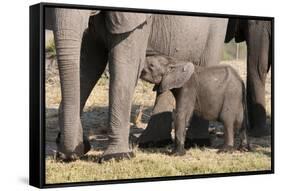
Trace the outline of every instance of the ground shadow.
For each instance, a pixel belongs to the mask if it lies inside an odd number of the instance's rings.
[[[108,144],[108,136],[107,138],[108,128],[107,124],[108,116],[108,107],[93,107],[95,108],[88,109],[84,112],[81,117],[83,129],[84,134],[89,138],[92,148],[96,151],[104,151]],[[46,152],[46,156],[53,156],[57,150],[56,139],[59,132],[58,119],[58,108],[46,108],[46,135],[45,139],[46,141],[45,148]],[[150,113],[151,113],[152,107],[145,107],[142,112],[146,115],[141,115],[141,122],[145,128],[145,124],[148,122]],[[133,124],[131,124],[130,133],[131,137],[137,137],[141,134],[144,129]],[[131,115],[133,118],[135,114],[140,105],[132,105],[132,113]],[[136,140],[132,140],[133,142]]]
[[[82,121],[83,129],[85,135],[89,138],[92,148],[96,151],[104,151],[108,144],[108,139],[107,135],[108,131],[107,123],[108,117],[108,107],[94,107],[94,108],[86,110],[81,117]],[[46,111],[46,156],[53,156],[57,148],[55,141],[59,131],[58,124],[58,108],[47,108]],[[152,111],[152,107],[145,107],[142,111],[143,115],[141,117],[141,126],[131,123],[130,134],[130,143],[133,148],[137,148],[137,139],[142,133],[146,127],[149,120],[150,115]],[[218,149],[223,143],[223,127],[221,123],[215,122],[211,122],[209,128],[211,136],[211,140],[212,144],[209,148]],[[250,142],[254,151],[259,147],[271,147],[271,136],[265,136],[267,137],[255,138],[250,137]],[[144,152],[158,153],[169,154],[174,144],[170,144],[161,148],[154,148],[140,149]],[[132,118],[137,114],[138,110],[141,106],[139,105],[132,105]],[[97,156],[90,155],[85,157],[83,160],[90,160],[97,161]],[[271,129],[271,116],[267,116],[267,127]],[[264,154],[268,156],[272,156],[270,152]],[[174,130],[172,130],[172,138],[174,133]]]

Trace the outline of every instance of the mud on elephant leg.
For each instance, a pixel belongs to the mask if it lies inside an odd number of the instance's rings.
[[[130,125],[129,121],[130,117],[131,107],[134,90],[144,64],[145,52],[149,35],[150,28],[149,25],[152,23],[141,25],[131,32],[119,34],[108,34],[110,48],[109,59],[110,82],[109,99],[109,145],[101,157],[100,162],[114,158],[116,159],[129,158],[133,156],[132,152],[129,148],[129,131]]]
[[[168,91],[161,93],[157,93],[156,101],[155,102],[152,115],[145,130],[141,135],[138,140],[138,143],[140,148],[154,147],[162,147],[173,143],[171,135],[172,125],[172,114],[174,107],[175,104],[174,97],[170,91]]]

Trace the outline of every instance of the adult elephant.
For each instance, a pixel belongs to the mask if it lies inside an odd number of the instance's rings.
[[[229,42],[233,37],[237,43],[245,41],[247,45],[247,99],[249,115],[250,128],[250,135],[257,137],[264,136],[269,134],[269,130],[266,126],[266,118],[265,87],[266,77],[272,63],[272,56],[271,52],[272,44],[271,33],[272,35],[271,21],[259,20],[235,19],[230,19],[228,26],[225,42]]]
[[[61,133],[59,147],[59,151],[64,154],[64,159],[74,159],[84,154],[89,148],[86,140],[83,141],[83,136],[80,118],[80,107],[83,108],[86,99],[105,68],[107,60],[109,64],[110,79],[109,98],[109,144],[102,156],[102,160],[107,160],[111,158],[117,158],[130,157],[131,153],[128,142],[130,113],[133,93],[138,79],[143,66],[147,49],[152,49],[168,56],[174,57],[183,60],[188,60],[200,65],[208,65],[217,64],[220,59],[227,26],[227,19],[202,17],[179,16],[155,14],[156,15],[124,12],[102,12],[90,17],[89,24],[89,28],[85,30],[91,11],[68,9],[54,9],[51,17],[54,19],[53,27],[55,39],[62,91],[62,100],[59,117]],[[81,63],[81,72],[79,69],[79,60]],[[78,56],[81,49],[81,57]]]

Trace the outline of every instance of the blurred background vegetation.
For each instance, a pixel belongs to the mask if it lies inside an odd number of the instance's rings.
[[[222,60],[244,60],[246,59],[247,51],[246,43],[245,42],[239,43],[235,43],[235,42],[233,39],[232,41],[224,45],[223,56]]]

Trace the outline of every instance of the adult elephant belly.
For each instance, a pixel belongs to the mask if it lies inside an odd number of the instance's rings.
[[[202,55],[207,44],[207,42],[210,31],[211,22],[212,18],[196,17],[179,16],[165,15],[154,15],[153,20],[149,42],[148,47],[165,55],[173,57],[184,60],[188,60],[198,64]]]
[[[163,54],[169,56],[182,60],[190,61],[197,65],[205,66],[209,66],[218,64],[221,58],[228,20],[229,19],[204,17],[179,16],[165,15],[153,15],[152,20],[151,32],[148,43],[148,50],[152,50]],[[153,113],[148,123],[147,127],[138,140],[140,147],[163,146],[171,142],[171,132],[172,126],[171,124],[172,116],[171,112],[174,108],[172,95],[166,92],[161,94],[157,92],[157,96],[153,110]],[[202,119],[196,116],[194,116],[187,134],[187,147],[195,145],[194,143],[200,146],[208,146],[210,142],[208,130],[208,121]]]

